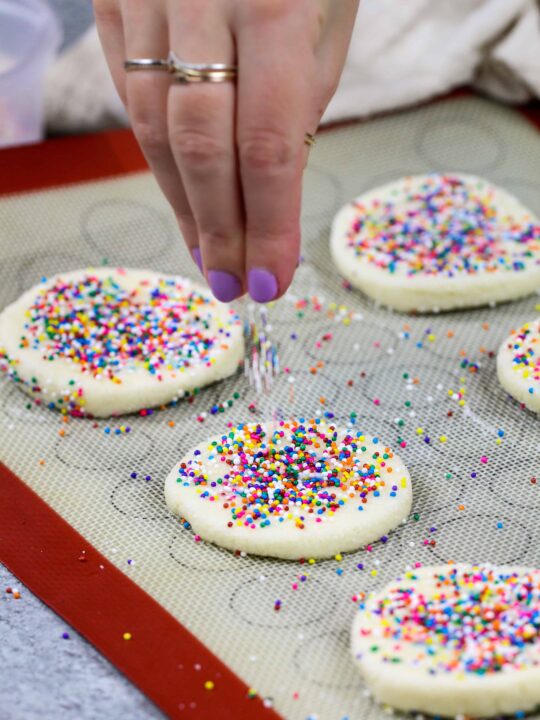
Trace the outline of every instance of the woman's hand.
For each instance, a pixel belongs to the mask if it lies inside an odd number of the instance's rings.
[[[129,112],[133,130],[162,189],[176,214],[185,241],[218,300],[230,301],[248,291],[254,300],[267,303],[284,293],[292,280],[300,252],[300,214],[302,173],[307,160],[306,132],[314,133],[337,84],[343,66],[359,0],[94,0],[98,29],[116,87]],[[224,63],[238,66],[237,82],[188,84],[173,83],[170,74],[147,70],[125,73],[124,59],[167,58],[170,48],[183,61],[197,63]]]

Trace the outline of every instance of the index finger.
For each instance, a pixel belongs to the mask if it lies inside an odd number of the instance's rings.
[[[306,14],[287,2],[274,1],[246,3],[237,34],[238,67],[237,142],[246,219],[246,262],[248,291],[252,298],[259,302],[268,302],[284,294],[291,281],[299,258],[300,238],[301,185],[304,160],[304,134],[311,130],[307,125],[311,120],[311,89],[315,59]]]

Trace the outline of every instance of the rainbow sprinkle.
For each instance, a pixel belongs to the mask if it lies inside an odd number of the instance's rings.
[[[481,272],[522,271],[531,266],[540,264],[540,225],[529,216],[518,219],[500,213],[493,188],[481,181],[465,180],[457,176],[431,174],[420,185],[417,178],[409,177],[394,192],[395,200],[382,201],[377,199],[354,204],[357,212],[348,235],[348,245],[357,256],[384,270],[409,276],[424,275],[450,277],[465,273],[471,275]]]
[[[509,340],[506,345],[512,356],[512,367],[526,382],[528,386],[528,391],[530,395],[540,392],[540,319],[527,323],[517,330],[513,332]]]
[[[359,631],[368,650],[358,656],[375,655],[385,663],[400,663],[405,661],[424,668],[432,675],[453,673],[462,674],[487,675],[503,671],[514,670],[540,665],[540,570],[513,570],[488,566],[449,566],[445,568],[429,568],[409,572],[374,602],[362,601],[359,608],[366,610],[370,619]],[[371,621],[376,623],[378,629],[373,630]]]
[[[377,438],[369,440],[359,431],[340,432],[335,426],[319,419],[307,421],[301,418],[297,421],[279,421],[274,429],[259,425],[239,425],[209,444],[206,457],[200,450],[195,450],[191,459],[179,465],[177,481],[185,487],[196,487],[202,500],[221,504],[230,516],[227,527],[242,526],[253,529],[267,527],[286,522],[301,530],[311,523],[322,523],[333,517],[345,505],[354,503],[360,512],[372,498],[378,498],[392,471],[393,451],[379,443]],[[396,477],[390,488],[389,497],[396,497],[407,478]]]
[[[247,349],[244,364],[244,373],[250,385],[254,387],[257,393],[269,392],[275,378],[279,375],[280,369],[279,356],[277,347],[272,340],[270,332],[271,328],[268,317],[268,311],[264,305],[256,308],[251,303],[247,309],[247,316],[244,323],[244,333]]]
[[[231,309],[225,321],[215,315],[216,304],[209,294],[205,294],[176,278],[128,280],[133,289],[126,289],[115,277],[129,274],[119,269],[106,276],[86,272],[78,279],[64,280],[60,278],[40,289],[27,311],[23,334],[20,339],[19,350],[38,351],[42,362],[68,361],[76,373],[68,383],[63,397],[58,399],[47,397],[47,406],[56,407],[58,402],[67,413],[80,414],[84,404],[83,389],[75,378],[88,377],[121,385],[125,373],[143,369],[159,382],[166,377],[179,375],[194,367],[211,367],[220,353],[228,349],[232,326],[241,322]],[[34,395],[40,397],[43,390],[37,377],[22,378],[17,369],[18,363],[0,348],[0,369],[25,386]]]

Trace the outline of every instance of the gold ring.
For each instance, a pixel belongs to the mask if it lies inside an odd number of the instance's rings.
[[[180,60],[173,51],[170,51],[168,59],[169,70],[174,76],[175,81],[181,83],[194,83],[209,82],[216,83],[236,80],[237,70],[237,66],[221,63],[213,63],[209,64],[195,63],[190,63]]]
[[[307,146],[311,147],[316,144],[316,139],[314,135],[308,132],[306,132],[304,138],[304,142]]]
[[[236,78],[236,72],[223,70],[201,71],[190,71],[175,69],[173,72],[174,81],[182,84],[193,83],[200,83],[204,82],[217,83],[230,81],[234,81]]]

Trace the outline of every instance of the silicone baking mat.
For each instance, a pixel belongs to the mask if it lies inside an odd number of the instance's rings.
[[[74,420],[63,424],[56,413],[36,406],[6,379],[0,380],[0,459],[83,536],[88,543],[188,628],[271,707],[290,720],[374,720],[387,715],[369,696],[351,660],[347,641],[357,594],[383,586],[407,566],[455,560],[540,565],[540,437],[538,420],[503,393],[496,380],[495,353],[510,329],[538,314],[536,297],[494,308],[432,316],[406,317],[376,307],[359,293],[347,290],[329,258],[328,239],[331,221],[339,206],[363,191],[404,174],[453,170],[480,175],[503,186],[540,214],[540,142],[535,127],[518,112],[478,98],[460,97],[406,112],[321,133],[306,170],[303,218],[303,260],[289,294],[269,309],[270,320],[284,371],[275,382],[270,401],[280,415],[311,416],[328,413],[343,424],[354,411],[360,428],[398,448],[413,478],[414,502],[411,518],[387,539],[337,560],[303,564],[237,556],[200,542],[166,511],[162,482],[169,470],[191,446],[224,430],[227,424],[260,418],[260,404],[241,374],[199,393],[193,400],[146,415],[106,421]],[[7,196],[0,200],[0,308],[48,274],[91,265],[118,264],[196,276],[166,204],[149,173],[141,173],[50,190]],[[199,717],[180,676],[176,690],[179,716]],[[208,693],[219,703],[220,679]]]

